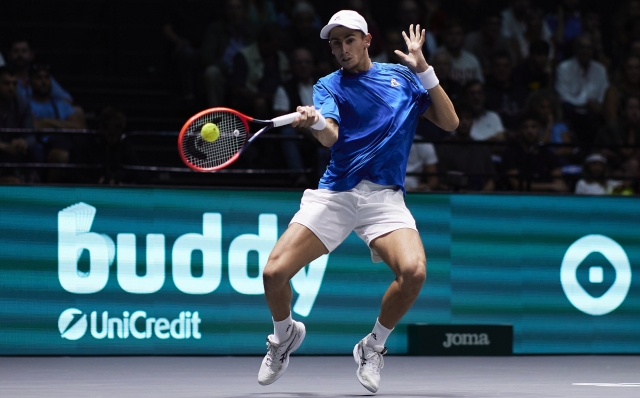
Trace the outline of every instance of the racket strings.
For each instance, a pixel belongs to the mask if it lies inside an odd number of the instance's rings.
[[[227,162],[240,151],[243,146],[247,136],[247,132],[245,124],[239,117],[231,113],[220,111],[222,112],[213,112],[202,116],[193,121],[189,127],[182,142],[183,150],[186,160],[195,166],[205,169],[215,168]],[[205,141],[201,136],[201,128],[208,123],[213,123],[218,126],[220,133],[218,139],[212,142]]]

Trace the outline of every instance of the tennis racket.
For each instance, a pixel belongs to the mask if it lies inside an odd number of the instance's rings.
[[[207,172],[219,170],[231,165],[260,134],[272,128],[290,124],[302,114],[296,112],[288,114],[269,120],[261,120],[250,117],[229,108],[218,107],[205,110],[191,117],[181,129],[178,139],[178,148],[181,158],[187,166],[196,171]],[[202,127],[208,123],[214,123],[219,130],[218,138],[210,142],[205,140],[201,135]],[[249,122],[264,126],[254,134],[250,136],[249,127]]]

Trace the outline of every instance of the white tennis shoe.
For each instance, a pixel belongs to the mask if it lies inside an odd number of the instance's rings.
[[[262,362],[258,376],[258,381],[260,385],[268,385],[273,383],[281,377],[287,369],[289,362],[289,356],[299,347],[306,335],[306,330],[304,324],[293,320],[291,333],[288,339],[278,344],[273,342],[273,335],[269,335],[266,343],[268,350]]]
[[[353,352],[354,359],[358,366],[356,374],[359,381],[367,390],[374,393],[378,391],[380,380],[380,371],[384,366],[383,356],[387,351],[386,347],[382,346],[376,346],[372,348],[366,345],[368,336],[355,345]]]

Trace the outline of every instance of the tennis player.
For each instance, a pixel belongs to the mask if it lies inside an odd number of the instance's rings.
[[[306,334],[304,323],[292,319],[290,303],[292,296],[289,280],[303,267],[322,255],[331,252],[354,230],[369,245],[373,262],[384,261],[397,276],[382,298],[381,310],[372,331],[354,346],[353,355],[358,366],[357,377],[361,384],[372,393],[378,390],[387,337],[418,296],[426,277],[426,258],[415,221],[404,203],[404,181],[408,158],[419,115],[424,116],[446,131],[457,128],[458,120],[450,100],[440,86],[432,67],[428,65],[421,51],[426,32],[410,25],[408,36],[403,32],[409,54],[396,51],[406,65],[373,63],[367,53],[372,40],[363,17],[356,12],[344,10],[335,14],[321,32],[321,39],[328,39],[331,50],[342,68],[319,80],[313,91],[314,105],[296,108],[302,115],[293,122],[294,127],[311,127],[314,135],[324,146],[331,148],[331,161],[319,183],[318,190],[305,190],[300,207],[271,253],[263,273],[266,299],[274,321],[274,333],[267,337],[268,351],[262,362],[258,377],[259,384],[266,385],[275,382],[285,371],[289,362],[289,355],[299,347]]]

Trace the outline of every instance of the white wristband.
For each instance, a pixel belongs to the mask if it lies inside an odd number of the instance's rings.
[[[432,66],[429,66],[427,70],[416,74],[424,88],[428,90],[432,89],[438,85],[439,81]]]
[[[318,113],[318,121],[310,127],[316,130],[323,130],[326,126],[326,121],[322,114]]]

